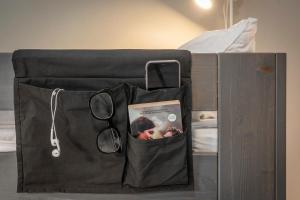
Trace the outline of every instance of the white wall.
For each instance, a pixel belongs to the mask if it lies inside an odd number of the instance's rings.
[[[250,16],[257,17],[259,20],[257,39],[257,51],[278,52],[288,52],[287,65],[287,200],[300,200],[300,119],[299,115],[300,111],[300,49],[300,21],[300,0],[239,0],[241,4],[240,8],[235,12],[238,13],[238,18],[242,18]]]
[[[196,20],[191,20],[190,17],[197,18],[189,13],[195,13],[196,11],[192,1],[184,1],[173,0],[173,4],[169,1],[151,0],[43,0],[0,0],[0,52],[12,51],[21,48],[83,48],[88,49],[119,48],[175,48],[207,29],[198,24]],[[184,7],[186,16],[179,12]]]

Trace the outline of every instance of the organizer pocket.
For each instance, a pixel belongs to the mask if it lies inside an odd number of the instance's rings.
[[[131,87],[131,98],[130,102],[131,104],[142,103],[149,103],[158,101],[179,100],[182,106],[182,108],[186,108],[183,111],[190,109],[190,104],[186,101],[188,98],[187,89],[187,85],[184,85],[180,88],[176,88],[160,89],[148,91],[138,87]]]
[[[97,137],[99,133],[107,127],[108,123],[104,120],[96,120],[91,114],[89,106],[89,98],[97,91],[71,91],[65,90],[60,93],[57,99],[58,104],[55,119],[55,124],[61,152],[60,156],[56,158],[52,156],[52,150],[56,148],[51,145],[50,138],[51,121],[50,102],[53,89],[42,88],[20,83],[18,88],[19,92],[20,114],[20,132],[19,145],[21,145],[23,184],[28,187],[39,187],[64,189],[74,187],[78,188],[95,187],[100,184],[120,183],[121,185],[125,160],[125,147],[127,135],[127,100],[124,85],[120,85],[111,89],[115,107],[115,112],[112,118],[111,123],[120,134],[123,147],[123,151],[114,153],[106,154],[99,151],[97,147]]]
[[[135,187],[144,188],[165,185],[177,185],[188,184],[187,147],[187,139],[190,129],[188,128],[189,120],[188,116],[190,111],[190,108],[188,104],[187,86],[182,86],[181,88],[159,89],[160,90],[147,91],[140,88],[132,88],[132,97],[130,102],[131,104],[156,102],[160,101],[179,100],[181,104],[181,111],[183,127],[183,133],[176,136],[166,138],[151,140],[140,140],[134,137],[129,133],[127,149],[127,161],[126,174],[124,184]]]
[[[125,184],[136,187],[151,187],[164,185],[168,185],[187,184],[188,182],[187,168],[186,145],[186,133],[178,136],[149,141],[145,141],[139,140],[135,138],[130,135],[128,138],[128,150],[127,148],[128,155],[127,172],[125,182]]]

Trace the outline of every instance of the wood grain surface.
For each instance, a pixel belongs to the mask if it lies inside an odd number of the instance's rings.
[[[12,53],[0,53],[0,110],[13,110],[13,83],[14,75],[13,68],[11,60]]]
[[[217,110],[217,64],[218,66],[217,59],[217,54],[192,54],[192,91],[193,95],[192,99],[193,105],[193,111],[212,111]]]
[[[286,54],[281,53],[276,55],[276,200],[286,200]]]
[[[220,54],[219,59],[219,73],[218,77],[219,83],[218,121],[219,127],[219,200],[275,200],[275,139],[275,106],[276,86],[275,82],[276,74],[276,63],[275,54]]]

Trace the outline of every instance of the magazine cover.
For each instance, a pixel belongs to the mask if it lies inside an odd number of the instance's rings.
[[[128,106],[131,130],[131,134],[135,137],[142,140],[149,140],[158,139],[166,137],[170,137],[178,135],[183,133],[181,111],[180,104],[180,100],[175,100],[171,101],[166,101],[147,103],[137,104],[133,104]]]

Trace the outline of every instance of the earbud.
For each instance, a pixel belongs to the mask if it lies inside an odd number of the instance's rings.
[[[55,139],[51,138],[51,145],[54,146],[58,146],[59,141],[57,140],[59,139]]]
[[[60,149],[59,140],[57,139],[51,139],[51,142],[52,146],[56,147],[56,149],[53,149],[52,152],[52,156],[57,158],[58,157],[60,156]]]
[[[60,151],[58,149],[54,149],[52,152],[52,156],[57,158],[58,157],[60,156]]]

